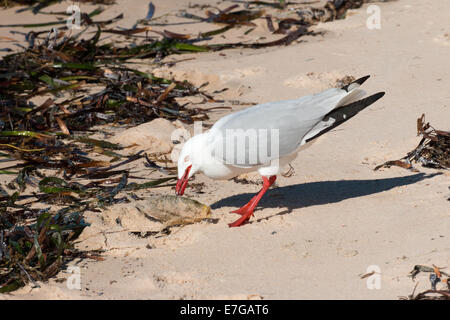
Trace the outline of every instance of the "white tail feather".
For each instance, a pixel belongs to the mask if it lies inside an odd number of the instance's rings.
[[[366,94],[365,90],[359,89],[359,85],[355,83],[351,85],[356,85],[356,87],[351,91],[343,98],[339,101],[335,108],[335,109],[340,107],[357,101],[363,98]]]

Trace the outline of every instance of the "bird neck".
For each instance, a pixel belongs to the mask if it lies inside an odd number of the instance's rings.
[[[192,139],[192,157],[193,165],[196,169],[196,171],[202,172],[205,165],[211,161],[211,154],[210,149],[207,142],[208,137],[208,133],[204,133],[196,135]]]
[[[229,179],[241,173],[241,169],[234,167],[228,165],[214,157],[212,147],[214,138],[211,134],[211,130],[207,132],[193,137],[194,141],[195,148],[192,153],[194,162],[193,163],[193,168],[196,172],[200,172],[213,179],[218,179],[220,180]]]

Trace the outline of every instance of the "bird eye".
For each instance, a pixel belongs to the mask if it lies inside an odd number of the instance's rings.
[[[189,155],[188,157],[187,155],[184,159],[185,162],[188,162],[190,159]]]

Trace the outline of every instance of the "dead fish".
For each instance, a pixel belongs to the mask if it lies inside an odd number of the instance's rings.
[[[165,225],[165,227],[177,225],[193,224],[209,217],[211,213],[211,209],[210,207],[195,200],[184,197],[180,197],[169,195],[155,195],[144,198],[146,199],[137,202],[136,207],[141,213],[145,214],[147,218],[157,220]]]

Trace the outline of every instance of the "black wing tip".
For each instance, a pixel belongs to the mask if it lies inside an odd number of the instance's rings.
[[[371,105],[380,99],[381,99],[385,94],[384,90],[383,92],[378,92],[362,99],[349,104],[341,107],[330,112],[329,114],[336,112],[340,113],[339,112],[346,109],[354,109],[356,112],[353,116],[365,108]]]
[[[355,83],[360,84],[358,85],[362,85],[366,80],[370,78],[370,75],[366,75],[366,76],[360,78],[352,82],[341,88],[341,89],[347,91],[348,93],[348,90],[349,86]]]
[[[376,100],[374,102],[377,100],[381,98],[385,95],[385,92],[379,92],[371,96]]]
[[[386,92],[379,92],[370,96],[333,110],[325,116],[322,120],[327,121],[330,117],[335,119],[334,123],[306,141],[306,143],[316,138],[333,129],[353,117],[361,111],[374,103],[384,96]]]

